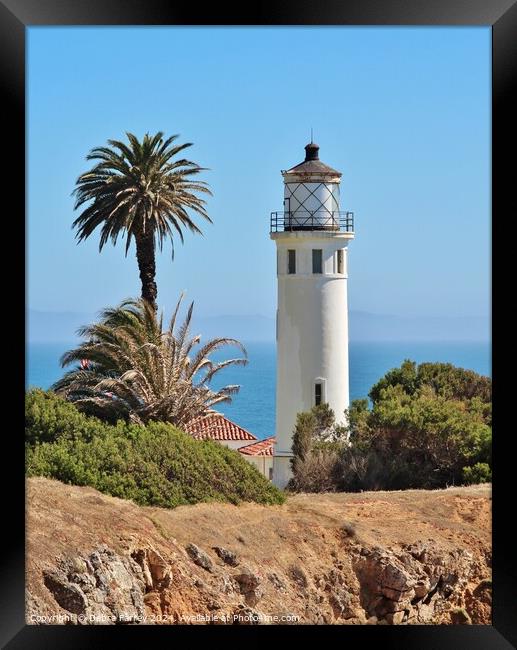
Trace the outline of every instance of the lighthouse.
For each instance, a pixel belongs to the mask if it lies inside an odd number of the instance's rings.
[[[279,487],[285,487],[291,476],[292,440],[297,414],[309,410],[315,405],[326,403],[333,409],[337,422],[345,423],[345,410],[349,405],[348,330],[347,281],[348,277],[347,246],[354,237],[353,213],[340,211],[340,189],[341,173],[319,160],[319,146],[312,142],[305,146],[305,159],[299,164],[282,172],[284,187],[283,212],[271,212],[270,235],[277,247],[277,307],[276,330],[277,354],[276,421],[276,443],[273,462],[273,482]]]

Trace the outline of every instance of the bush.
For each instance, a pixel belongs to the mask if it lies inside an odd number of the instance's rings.
[[[390,386],[400,386],[409,395],[413,395],[424,386],[430,387],[436,395],[448,399],[463,401],[468,401],[475,397],[479,398],[484,403],[489,403],[491,399],[491,382],[490,378],[478,374],[473,371],[456,367],[449,363],[423,363],[417,366],[415,362],[405,359],[400,368],[392,369],[372,387],[369,395],[374,405],[381,397],[381,391]]]
[[[326,420],[324,436],[315,409],[298,415],[293,441],[293,479],[289,487],[296,490],[311,491],[344,490],[348,491],[420,488],[438,488],[453,484],[491,481],[491,382],[489,378],[448,364],[428,363],[418,365],[406,360],[400,367],[389,371],[370,391],[372,409],[366,399],[353,401],[346,415],[349,438],[343,437],[341,429]]]
[[[72,405],[53,394],[38,390],[28,392],[26,403],[26,468],[28,476],[44,476],[77,485],[88,485],[110,495],[132,500],[139,504],[166,507],[210,501],[224,501],[236,504],[244,500],[265,504],[283,503],[284,496],[249,463],[236,452],[212,441],[198,441],[169,424],[154,422],[147,425],[130,425],[121,421],[114,425],[107,424],[81,413]]]
[[[475,484],[491,482],[492,480],[492,472],[490,466],[486,463],[477,463],[474,465],[469,467],[469,466],[463,468],[463,482],[466,484]]]
[[[328,449],[324,447],[312,449],[303,459],[297,459],[294,468],[294,475],[289,484],[289,489],[301,492],[327,492],[336,490],[337,478],[339,470],[339,462],[340,458],[338,452],[333,449]]]
[[[383,453],[388,463],[392,458],[400,461],[400,475],[395,484],[396,490],[411,487],[433,488],[462,481],[462,467],[480,462],[488,462],[491,443],[491,429],[477,413],[470,413],[463,402],[429,395],[425,390],[412,397],[402,397],[395,386],[382,391],[380,400],[375,404],[371,414],[370,426],[380,435],[371,442],[370,448]]]
[[[395,489],[401,478],[406,472],[399,459],[391,458],[374,449],[362,449],[352,446],[343,452],[340,462],[340,474],[338,480],[339,490],[354,492],[366,490],[371,491]]]
[[[288,487],[293,490],[303,492],[316,492],[335,491],[340,468],[340,454],[343,443],[341,436],[345,435],[346,441],[346,431],[335,425],[335,418],[334,413],[326,403],[314,407],[308,412],[298,414],[293,436],[291,467],[293,475]]]
[[[374,407],[370,410],[364,399],[353,402],[349,410],[349,425],[352,447],[344,457],[343,484],[344,489],[386,489],[432,488],[471,481],[471,476],[490,476],[491,456],[491,380],[474,372],[441,363],[426,363],[418,365],[406,360],[401,366],[388,372],[369,392]],[[481,465],[489,470],[464,470]]]
[[[54,393],[32,388],[25,396],[25,422],[26,442],[31,445],[46,442],[54,442],[60,439],[77,439],[90,440],[99,432],[104,430],[103,423],[92,418],[85,418],[73,405],[62,399],[58,399]]]

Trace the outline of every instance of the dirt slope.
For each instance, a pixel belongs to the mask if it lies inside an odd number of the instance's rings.
[[[292,496],[283,506],[203,504],[169,510],[140,506],[102,494],[91,488],[70,486],[40,477],[27,481],[27,623],[252,623],[314,623],[333,624],[490,623],[491,497],[489,486],[440,490]]]

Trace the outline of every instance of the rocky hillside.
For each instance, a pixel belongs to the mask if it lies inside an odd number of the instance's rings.
[[[281,506],[203,504],[170,510],[137,506],[130,502],[104,495],[91,488],[71,486],[43,478],[31,478],[27,484],[27,623],[212,623],[216,624],[279,623],[365,624],[490,623],[491,583],[491,497],[489,485],[441,490],[292,496]]]

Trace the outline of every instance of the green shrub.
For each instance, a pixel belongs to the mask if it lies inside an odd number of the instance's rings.
[[[491,379],[472,371],[456,367],[449,363],[423,363],[417,366],[415,362],[406,359],[400,367],[391,370],[372,387],[369,396],[374,404],[380,399],[382,390],[390,386],[400,386],[409,395],[413,395],[424,386],[430,387],[436,395],[448,399],[463,401],[467,401],[476,397],[484,403],[489,403],[491,399]]]
[[[313,407],[310,412],[298,413],[293,436],[291,467],[293,475],[288,485],[288,489],[301,492],[316,492],[335,491],[340,470],[340,456],[343,446],[346,442],[346,429],[335,424],[335,415],[328,405],[324,403]]]
[[[472,466],[467,466],[463,468],[463,482],[466,484],[475,484],[491,482],[492,480],[492,471],[490,467],[487,463],[477,463]]]
[[[252,501],[264,504],[283,503],[284,496],[249,463],[236,452],[212,441],[199,441],[166,423],[151,422],[147,425],[130,425],[121,421],[114,425],[107,424],[78,412],[75,407],[52,393],[35,390],[28,393],[26,401],[26,469],[29,476],[44,476],[77,485],[88,485],[108,494],[134,501],[139,504],[166,507],[210,501],[222,501],[236,504],[243,501]]]
[[[445,487],[452,484],[491,481],[491,380],[476,373],[442,363],[417,364],[406,360],[400,367],[389,371],[370,390],[371,407],[366,399],[353,401],[347,413],[349,440],[345,445],[341,436],[321,438],[314,411],[298,414],[293,440],[293,478],[290,489],[308,491],[335,490],[355,491]]]
[[[407,472],[407,481],[401,477],[396,488],[416,487],[433,488],[461,481],[462,467],[480,462],[488,462],[491,448],[491,429],[477,412],[469,412],[463,402],[430,395],[425,390],[411,397],[401,396],[396,386],[381,390],[381,397],[372,410],[371,426],[381,434],[372,445],[375,449],[385,451],[387,457],[398,458],[409,470],[412,465],[412,470]]]
[[[99,420],[84,417],[72,404],[62,399],[58,399],[54,393],[36,389],[32,389],[26,393],[25,402],[25,420],[26,442],[31,445],[44,442],[54,442],[60,439],[82,439],[89,440],[104,429],[103,423]]]

